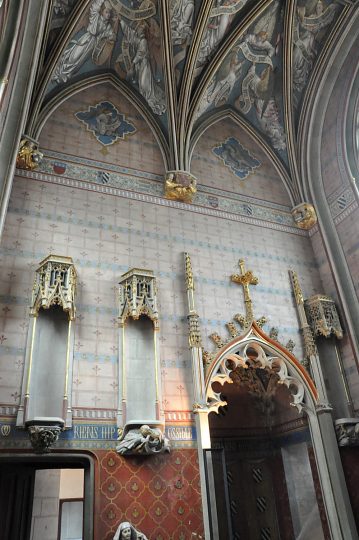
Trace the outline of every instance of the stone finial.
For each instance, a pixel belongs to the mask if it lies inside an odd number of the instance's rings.
[[[197,191],[197,180],[191,173],[184,171],[168,171],[165,178],[165,196],[167,199],[189,203],[192,203],[193,198]]]
[[[20,169],[31,170],[38,168],[43,158],[43,153],[39,151],[39,146],[37,142],[29,137],[24,135],[21,140],[17,157],[16,163],[16,167]]]
[[[300,228],[306,230],[310,230],[317,222],[317,217],[315,209],[313,205],[307,202],[303,202],[292,209],[292,213],[293,219],[299,229]]]

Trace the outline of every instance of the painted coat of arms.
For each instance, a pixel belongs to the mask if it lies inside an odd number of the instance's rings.
[[[110,145],[121,139],[125,139],[125,136],[133,133],[137,130],[133,124],[126,120],[125,116],[119,112],[115,106],[111,102],[103,101],[94,106],[89,106],[86,111],[79,111],[75,113],[76,118],[86,125],[88,131],[91,131],[98,141],[105,146]]]
[[[261,165],[260,161],[252,156],[248,150],[242,146],[242,145],[235,137],[230,137],[222,143],[217,146],[212,148],[213,153],[224,162],[224,165],[229,168],[239,178],[243,179],[249,176],[257,168]]]

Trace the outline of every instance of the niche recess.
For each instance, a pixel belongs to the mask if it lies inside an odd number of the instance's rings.
[[[32,444],[39,451],[47,451],[45,441],[55,442],[61,429],[72,427],[71,393],[75,313],[76,271],[71,258],[54,255],[50,255],[41,262],[36,272],[32,295],[30,314],[31,319],[27,341],[21,400],[17,418],[17,426],[26,427],[29,431]]]
[[[164,416],[160,405],[161,401],[160,366],[158,341],[159,327],[157,304],[157,293],[156,280],[152,271],[140,269],[132,269],[123,275],[119,284],[119,324],[120,328],[119,337],[119,404],[117,420],[119,427],[123,428],[124,435],[130,430],[145,424],[151,427],[164,427]]]

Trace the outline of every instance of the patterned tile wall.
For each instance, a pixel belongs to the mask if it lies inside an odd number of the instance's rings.
[[[116,287],[119,276],[131,266],[152,268],[158,277],[161,320],[161,354],[165,409],[182,411],[191,409],[191,381],[190,358],[187,345],[186,300],[183,271],[183,251],[190,251],[197,280],[197,302],[204,335],[217,331],[226,333],[224,326],[236,312],[243,311],[243,298],[239,287],[229,281],[230,274],[237,270],[237,262],[242,256],[261,280],[253,292],[255,314],[269,316],[268,331],[271,326],[278,326],[283,343],[292,337],[297,344],[295,352],[300,359],[302,352],[297,320],[287,272],[290,267],[297,269],[308,295],[320,291],[322,287],[308,237],[213,217],[164,206],[159,206],[18,177],[14,184],[0,253],[4,279],[0,284],[2,348],[0,382],[3,386],[3,402],[13,404],[18,402],[28,318],[27,314],[34,270],[38,262],[50,252],[73,256],[79,274],[78,311],[76,326],[73,399],[75,407],[113,409],[116,405],[117,366]],[[211,346],[205,338],[206,348]]]
[[[98,467],[98,489],[96,493],[98,509],[96,516],[95,540],[112,540],[119,523],[127,520],[152,540],[190,540],[194,538],[204,538],[197,450],[175,450],[169,455],[153,456],[149,459],[134,457],[124,458],[111,451],[97,451]]]

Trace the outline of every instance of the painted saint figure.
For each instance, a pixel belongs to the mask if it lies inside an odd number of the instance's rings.
[[[166,111],[165,98],[164,92],[158,83],[155,79],[151,62],[151,57],[148,39],[152,36],[148,35],[150,25],[144,20],[134,23],[122,19],[120,24],[123,32],[122,57],[126,56],[127,61],[125,63],[127,70],[127,74],[132,78],[132,82],[138,85],[139,92],[144,98],[155,114],[161,115]]]
[[[338,6],[331,4],[325,8],[322,0],[318,0],[313,10],[308,13],[306,6],[298,6],[294,25],[293,68],[293,98],[295,109],[298,105],[303,91],[306,86],[308,80],[317,55],[320,42],[320,36],[332,21],[336,12]]]
[[[112,7],[108,0],[93,0],[90,6],[89,13],[89,22],[85,31],[80,37],[72,39],[65,49],[56,67],[51,79],[57,83],[66,83],[75,73],[79,71],[82,65],[92,56],[94,63],[99,64],[104,63],[112,52],[112,47],[116,39],[116,35],[114,29],[114,17]]]
[[[176,44],[182,44],[187,41],[191,37],[192,33],[192,26],[194,11],[194,0],[172,0],[171,7],[171,28],[173,43]]]
[[[135,528],[133,525],[128,522],[122,522],[119,526],[113,538],[113,540],[148,540],[146,536]]]

